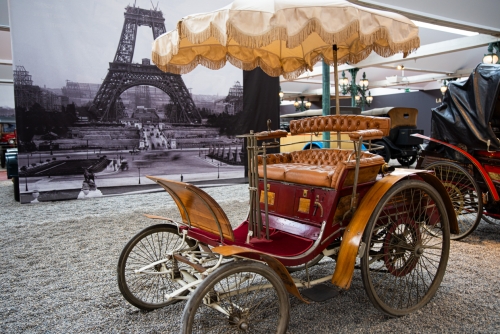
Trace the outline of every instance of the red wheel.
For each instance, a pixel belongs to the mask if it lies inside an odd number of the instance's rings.
[[[384,262],[390,274],[399,277],[404,276],[410,273],[416,266],[421,253],[418,252],[422,247],[421,235],[418,226],[413,219],[406,217],[402,217],[394,224],[390,228],[386,235],[384,243]],[[414,252],[407,252],[408,249],[415,250]]]
[[[361,261],[361,272],[364,286],[370,299],[376,307],[391,316],[401,316],[417,310],[423,306],[433,297],[441,282],[445,272],[449,253],[450,241],[449,222],[445,205],[440,195],[431,185],[419,180],[402,180],[391,187],[380,200],[373,212],[363,235],[363,241],[366,246]]]

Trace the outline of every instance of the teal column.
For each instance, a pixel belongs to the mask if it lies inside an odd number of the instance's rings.
[[[324,60],[322,63],[323,88],[322,91],[322,115],[327,116],[325,115],[330,115],[330,67]],[[323,132],[322,136],[324,140],[330,141],[330,132]],[[324,142],[324,148],[330,148],[330,142]]]

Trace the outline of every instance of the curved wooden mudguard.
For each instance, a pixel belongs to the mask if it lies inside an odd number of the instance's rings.
[[[212,249],[212,252],[220,254],[224,256],[230,256],[237,255],[245,257],[245,254],[253,254],[259,256],[260,260],[264,261],[276,272],[283,282],[285,287],[287,291],[305,303],[310,303],[301,296],[299,291],[285,266],[279,261],[273,257],[264,253],[243,247],[237,246],[220,246]]]
[[[225,239],[234,241],[234,236],[230,222],[225,213],[215,200],[202,190],[193,185],[186,183],[174,181],[158,177],[150,176],[145,176],[160,185],[170,194],[178,207],[184,224],[202,229],[203,230],[220,236],[222,243]],[[148,218],[163,219],[156,217],[150,217]]]
[[[450,198],[441,182],[433,175],[427,171],[418,171],[407,169],[396,169],[396,171],[376,182],[364,196],[345,231],[343,235],[335,269],[332,279],[332,283],[344,289],[349,289],[352,280],[356,259],[363,234],[367,224],[376,206],[384,195],[391,187],[402,179],[411,175],[417,175],[436,189],[440,194],[443,199],[447,212],[450,224],[450,230],[458,230],[458,226],[456,218]]]

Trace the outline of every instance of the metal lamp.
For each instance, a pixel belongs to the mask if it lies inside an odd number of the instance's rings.
[[[305,101],[304,102],[305,97],[303,96],[301,96],[299,97],[301,101],[299,102],[297,98],[295,99],[294,106],[295,107],[297,111],[303,111],[307,110],[311,107],[312,103],[309,100]]]
[[[351,73],[352,79],[351,83],[345,75],[345,71],[342,71],[342,77],[339,81],[339,89],[343,95],[350,93],[351,95],[351,106],[361,106],[362,111],[365,105],[369,105],[373,102],[373,98],[368,90],[369,81],[366,77],[366,73],[364,71],[362,78],[359,82],[359,86],[355,83],[356,75],[359,70],[358,68],[354,68],[347,70]]]
[[[487,48],[488,53],[483,56],[482,62],[486,64],[497,64],[499,60],[497,53],[500,52],[500,45],[499,41],[494,43],[490,43],[488,46],[488,50]],[[497,52],[493,52],[494,50],[495,48]]]
[[[443,96],[445,94],[448,89],[447,85],[447,81],[445,80],[444,79],[443,84],[440,88],[440,90]]]

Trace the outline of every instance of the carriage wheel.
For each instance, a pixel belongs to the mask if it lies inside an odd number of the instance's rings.
[[[171,277],[180,277],[180,270],[190,267],[183,263],[170,259],[151,268],[151,274],[143,273],[136,273],[133,271],[142,268],[152,263],[170,257],[166,254],[178,248],[183,243],[182,238],[175,226],[163,224],[159,224],[146,228],[133,237],[125,246],[119,258],[117,272],[118,270],[118,284],[121,292],[125,299],[133,305],[144,310],[153,310],[176,302],[179,300],[167,300],[165,295],[178,289],[182,286],[174,281]],[[187,248],[195,245],[195,241],[186,238],[183,248]],[[163,275],[155,274],[162,271],[166,273]]]
[[[385,194],[377,205],[370,219],[363,235],[363,242],[367,245],[361,260],[362,281],[370,299],[377,308],[392,316],[401,316],[417,310],[427,303],[434,295],[440,284],[444,275],[449,254],[450,238],[448,219],[445,207],[440,195],[433,187],[423,181],[413,180],[405,180],[396,184]]]
[[[182,333],[237,333],[241,332],[252,333],[285,333],[289,323],[289,301],[288,294],[283,283],[277,274],[270,268],[264,264],[252,261],[237,261],[226,265],[211,273],[195,290],[185,306],[182,318]]]
[[[391,153],[390,148],[387,143],[386,143],[383,141],[377,141],[373,143],[375,144],[383,146],[384,147],[378,150],[372,150],[370,151],[371,153],[379,155],[383,157],[385,162],[388,163],[391,159]]]
[[[452,201],[456,213],[459,230],[459,234],[451,234],[451,240],[459,240],[464,238],[474,231],[478,225],[482,217],[483,205],[481,197],[481,190],[474,179],[466,169],[454,163],[448,162],[438,162],[427,166],[426,170],[433,170],[435,174],[443,183]]]
[[[397,158],[397,161],[403,166],[408,166],[408,167],[415,163],[417,159],[417,156],[415,155],[411,156],[405,156]]]

